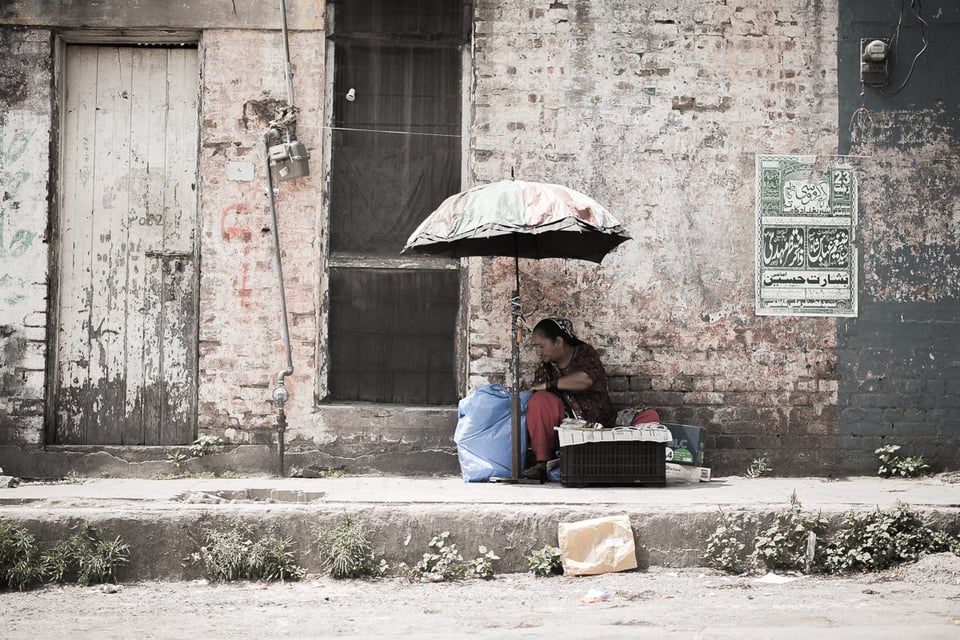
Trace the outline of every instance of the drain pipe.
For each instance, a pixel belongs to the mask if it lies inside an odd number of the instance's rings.
[[[284,466],[285,432],[287,424],[284,408],[289,396],[289,392],[284,385],[284,378],[291,375],[294,371],[287,313],[285,289],[282,266],[277,214],[276,209],[274,186],[269,157],[269,150],[272,141],[281,134],[278,130],[271,128],[265,136],[265,144],[267,155],[266,168],[268,192],[271,217],[271,224],[274,254],[274,266],[278,278],[281,321],[281,330],[286,358],[286,368],[278,373],[277,380],[277,386],[273,389],[272,398],[277,407],[278,413],[277,419],[278,437],[278,477],[284,477]]]

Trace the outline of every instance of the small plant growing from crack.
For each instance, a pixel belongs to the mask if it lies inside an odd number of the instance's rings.
[[[220,582],[240,580],[297,581],[306,576],[306,570],[300,565],[294,552],[292,539],[273,534],[259,535],[250,525],[237,521],[224,529],[208,528],[198,551],[191,555],[191,560],[202,567],[209,579]]]
[[[493,562],[500,559],[495,552],[481,545],[478,550],[480,555],[472,561],[465,561],[455,544],[450,541],[450,531],[445,531],[432,538],[428,546],[428,551],[424,553],[422,559],[411,568],[404,564],[400,565],[399,572],[414,580],[426,582],[441,582],[469,578],[491,579],[494,575]]]
[[[880,461],[878,476],[889,477],[897,476],[907,478],[913,478],[925,475],[929,467],[922,456],[901,456],[896,454],[902,447],[893,443],[874,450]]]
[[[774,514],[774,521],[754,538],[754,549],[752,557],[757,565],[774,570],[803,570],[813,566],[817,538],[823,538],[829,522],[818,513],[804,511],[795,494],[791,498],[790,505]]]
[[[730,520],[721,512],[719,527],[709,539],[704,558],[709,566],[730,572],[775,569],[834,574],[883,571],[900,563],[918,560],[922,555],[949,551],[960,556],[960,538],[925,524],[920,516],[904,503],[898,503],[895,507],[867,512],[850,511],[844,514],[838,525],[831,526],[821,515],[802,510],[799,502],[792,495],[790,506],[776,514],[774,521],[753,537],[753,551],[747,555],[744,528]]]
[[[320,555],[322,568],[333,578],[357,578],[384,575],[389,567],[383,558],[378,562],[373,554],[368,531],[362,522],[349,516],[342,516],[332,529],[315,529],[314,538]]]
[[[69,537],[56,543],[53,547],[41,552],[33,536],[25,529],[0,521],[0,589],[7,588],[22,590],[34,587],[44,582],[67,583],[86,585],[117,581],[117,571],[129,562],[129,546],[118,536],[113,539],[100,539],[91,525],[85,521],[79,525],[79,530]]]
[[[755,479],[771,472],[772,470],[766,457],[762,457],[755,458],[748,467],[745,473],[745,477],[749,479]]]
[[[717,530],[707,539],[707,546],[704,554],[704,558],[708,566],[732,573],[738,573],[744,570],[747,560],[745,552],[746,544],[742,541],[743,529],[741,525],[730,519],[720,510]]]
[[[203,457],[215,452],[217,447],[222,443],[221,437],[213,436],[200,436],[185,450],[180,448],[174,449],[167,453],[167,461],[173,465],[179,471],[184,464],[191,459]]]
[[[527,558],[529,570],[535,575],[543,577],[553,575],[558,575],[563,573],[561,550],[548,544],[539,549],[533,550]]]

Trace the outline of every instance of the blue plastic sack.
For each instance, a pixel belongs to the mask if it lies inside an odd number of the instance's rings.
[[[454,436],[463,479],[467,482],[486,482],[492,477],[512,477],[511,392],[501,385],[485,385],[458,403],[458,422]],[[527,446],[527,435],[525,413],[531,393],[523,391],[520,395],[521,409],[521,461],[525,458]]]

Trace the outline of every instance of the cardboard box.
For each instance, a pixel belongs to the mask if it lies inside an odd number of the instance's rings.
[[[703,467],[705,444],[706,430],[701,427],[671,423],[663,423],[671,432],[672,440],[667,443],[666,455],[668,463],[672,463],[697,467]]]

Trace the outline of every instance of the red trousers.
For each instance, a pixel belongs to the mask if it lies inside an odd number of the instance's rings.
[[[562,400],[553,393],[545,391],[536,391],[528,401],[526,413],[526,425],[530,438],[530,445],[536,456],[537,461],[547,461],[555,458],[559,445],[559,439],[555,427],[561,423],[565,416],[565,410]]]

